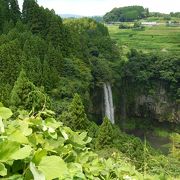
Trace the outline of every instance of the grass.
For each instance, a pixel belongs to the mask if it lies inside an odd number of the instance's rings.
[[[169,138],[172,133],[168,132],[167,130],[160,128],[155,128],[154,130],[154,134],[160,137],[165,137]]]
[[[169,20],[164,19],[164,17],[149,17],[145,19],[140,20],[143,22],[146,21],[146,22],[150,22],[155,21],[159,23],[166,23],[168,21],[175,21],[179,22],[180,20],[179,18],[175,17],[171,17],[171,19]]]
[[[165,52],[163,53],[168,52],[178,54],[180,53],[180,27],[174,27],[160,26],[146,27],[144,31],[140,31],[129,29],[120,29],[119,30],[118,25],[108,25],[109,32],[112,39],[116,41],[119,46],[122,47],[127,50],[127,49],[136,48],[137,50],[141,50],[145,52],[160,51]]]

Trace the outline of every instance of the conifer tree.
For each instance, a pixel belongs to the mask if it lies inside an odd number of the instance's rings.
[[[24,70],[21,70],[20,74],[16,82],[15,83],[11,93],[10,101],[12,105],[18,108],[21,108],[29,110],[38,111],[42,109],[46,106],[49,107],[50,103],[49,98],[43,93],[41,89],[37,88],[33,83],[29,81]]]
[[[63,67],[64,63],[65,63],[62,55],[60,51],[57,50],[59,49],[55,49],[51,43],[50,43],[48,47],[48,51],[47,49],[45,60],[46,59],[51,67],[56,68],[59,74],[61,74],[63,71]]]
[[[33,19],[33,15],[35,7],[37,7],[37,5],[36,0],[24,0],[22,14],[23,22],[26,23],[31,23],[32,19]]]
[[[3,17],[3,8],[1,3],[0,6],[0,35],[2,33],[4,20]]]
[[[54,47],[55,47],[59,46],[61,50],[64,48],[63,30],[62,20],[59,16],[55,15],[51,17],[50,21],[50,25],[48,29],[47,39],[52,43]]]
[[[47,10],[45,10],[41,7],[40,7],[37,5],[36,4],[33,8],[33,15],[30,20],[30,28],[32,33],[34,34],[38,34],[42,36],[44,39],[43,35],[44,37],[44,33],[45,35],[47,30],[46,28],[46,24],[48,20],[47,19],[45,15],[45,11]]]
[[[47,91],[49,91],[55,88],[57,83],[59,79],[58,78],[58,74],[56,69],[52,66],[50,66],[48,62],[46,57],[45,57],[42,67],[42,81],[43,85]]]
[[[20,19],[21,15],[20,9],[18,3],[18,1],[16,0],[9,0],[10,10],[10,16],[13,22],[15,23]]]
[[[37,86],[41,86],[42,84],[42,66],[41,62],[39,58],[35,57],[27,56],[29,57],[24,57],[22,62],[23,64],[22,66],[26,72],[27,76],[31,82],[32,82]]]
[[[30,108],[28,107],[29,105],[29,97],[28,99],[30,92],[31,92],[35,90],[35,86],[32,82],[31,83],[28,79],[24,70],[23,69],[20,73],[19,78],[18,76],[17,80],[14,85],[13,89],[11,93],[11,98],[10,100],[12,105],[17,106],[17,107],[20,106],[27,108]]]
[[[88,129],[89,122],[85,112],[83,104],[81,98],[78,94],[75,94],[73,99],[66,113],[65,111],[61,116],[61,119],[66,125],[70,127],[74,130],[84,130]]]
[[[22,57],[22,50],[20,49],[19,42],[17,41],[11,41],[7,43],[6,43],[1,46],[0,47],[0,73],[1,71],[0,79],[0,83],[2,82],[7,83],[13,86],[13,85],[17,78],[19,74],[19,69]],[[10,74],[12,75],[9,75]]]
[[[8,3],[10,1],[6,0],[0,0],[0,33],[2,33],[3,29],[3,27],[4,23],[10,20],[9,6]]]
[[[101,149],[107,146],[110,146],[112,144],[113,140],[113,129],[112,125],[110,121],[107,117],[105,117],[102,124],[101,125],[99,129],[99,131],[98,136],[96,141],[96,145],[95,145],[97,149]]]

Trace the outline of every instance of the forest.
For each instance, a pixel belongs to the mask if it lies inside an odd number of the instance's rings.
[[[149,10],[144,8],[145,7],[139,6],[126,6],[128,7],[124,7],[116,8],[112,9],[111,11],[105,14],[103,18],[105,22],[119,22],[117,21],[125,22],[129,22],[140,19],[144,18],[149,16]]]
[[[36,0],[24,0],[21,11],[17,0],[0,0],[0,179],[9,180],[50,180],[54,179],[67,180],[171,180],[180,179],[180,85],[180,53],[158,51],[147,52],[131,47],[126,52],[122,47],[122,43],[115,40],[114,35],[106,25],[87,17],[76,19],[63,19],[52,10],[39,6]],[[152,144],[150,137],[161,140],[166,141],[161,147],[159,142]],[[137,7],[141,12],[148,11],[141,7]],[[123,20],[132,21],[132,18]]]
[[[136,21],[142,19],[144,20],[157,21],[161,19],[168,21],[172,20],[172,21],[176,22],[176,20],[180,18],[180,12],[170,12],[169,14],[167,13],[154,12],[150,12],[148,8],[144,8],[143,6],[139,6],[135,5],[137,6],[128,6],[124,7],[114,8],[109,12],[108,12],[103,16],[103,20],[107,23],[120,22],[131,22]]]

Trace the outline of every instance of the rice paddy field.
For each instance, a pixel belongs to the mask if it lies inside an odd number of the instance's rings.
[[[108,25],[109,32],[112,39],[116,41],[120,47],[127,51],[128,49],[135,48],[138,50],[141,50],[145,52],[160,51],[164,52],[168,52],[176,54],[180,54],[180,27],[169,27],[164,25],[158,26],[146,27],[145,30],[122,29],[121,28],[120,30],[118,25]]]

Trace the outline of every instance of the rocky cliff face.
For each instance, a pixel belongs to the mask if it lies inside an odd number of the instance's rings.
[[[91,93],[91,105],[88,110],[88,113],[90,117],[88,117],[92,120],[96,121],[96,123],[101,124],[104,117],[103,115],[105,114],[104,107],[104,96],[103,87],[94,87],[94,89],[92,89],[90,95]]]
[[[115,117],[116,123],[120,123],[122,124],[126,122],[128,118],[134,118],[132,117],[141,118],[146,118],[159,121],[161,122],[166,121],[170,122],[179,123],[180,125],[180,104],[178,101],[172,100],[172,98],[165,89],[167,89],[158,83],[157,83],[153,89],[153,93],[148,93],[144,90],[138,90],[138,87],[134,88],[128,88],[128,90],[124,90],[117,88],[117,87],[113,89],[113,94],[115,113]],[[105,113],[104,102],[104,96],[103,87],[97,87],[92,90],[91,95],[92,106],[89,109],[89,113],[94,120],[98,123],[101,124],[103,118]]]
[[[168,95],[165,89],[161,87],[160,89],[159,87],[153,95],[140,95],[135,98],[135,115],[139,117],[148,117],[155,119],[159,121],[168,121],[173,122],[180,123],[180,104],[177,102],[172,102],[168,96]]]

